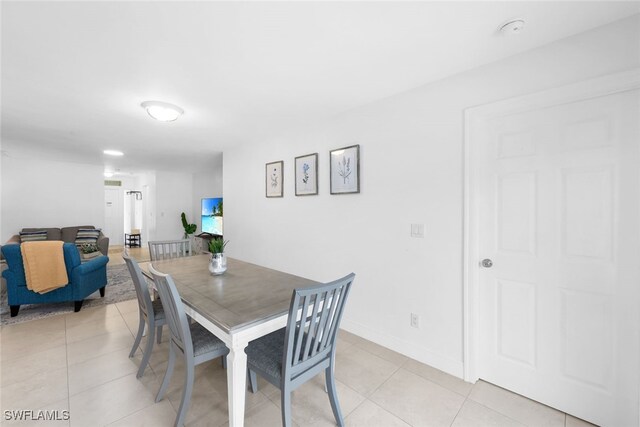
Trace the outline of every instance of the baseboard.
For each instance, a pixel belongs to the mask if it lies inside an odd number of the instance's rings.
[[[463,362],[441,355],[423,347],[396,338],[379,332],[361,324],[346,319],[342,319],[341,328],[349,332],[388,348],[420,362],[424,363],[463,380]]]

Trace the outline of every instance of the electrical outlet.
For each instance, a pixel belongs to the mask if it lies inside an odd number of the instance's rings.
[[[411,313],[411,316],[410,321],[411,327],[418,328],[419,328],[419,315],[414,313]]]

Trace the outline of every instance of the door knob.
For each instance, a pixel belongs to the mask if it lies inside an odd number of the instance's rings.
[[[493,264],[492,260],[487,258],[488,259],[483,259],[481,262],[481,266],[485,268],[490,268],[494,265]]]

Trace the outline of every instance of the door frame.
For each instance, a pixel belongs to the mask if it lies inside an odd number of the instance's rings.
[[[475,383],[479,378],[478,337],[480,336],[479,321],[479,261],[482,255],[479,251],[478,201],[478,171],[477,167],[478,147],[474,142],[481,139],[485,133],[486,120],[504,115],[521,113],[561,104],[565,104],[640,88],[640,68],[637,68],[531,94],[466,109],[464,113],[464,201],[463,280],[463,363],[464,381]]]

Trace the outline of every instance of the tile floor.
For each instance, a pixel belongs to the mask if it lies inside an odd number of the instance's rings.
[[[178,366],[165,399],[157,404],[153,400],[165,370],[168,349],[166,329],[161,344],[155,347],[150,366],[140,381],[134,376],[142,355],[139,351],[132,360],[128,358],[138,320],[136,301],[134,300],[5,327],[0,330],[1,348],[0,407],[4,425],[71,426],[172,426],[180,399],[182,366]],[[341,330],[337,352],[337,388],[346,425],[374,427],[413,426],[588,426],[582,421],[484,382],[473,385]],[[219,360],[197,366],[192,403],[187,416],[187,426],[227,426],[227,400],[226,375]],[[330,426],[335,425],[323,384],[323,376],[319,376],[296,391],[293,397],[293,418],[296,426]],[[245,426],[281,426],[279,391],[261,380],[258,394],[247,393]],[[69,421],[4,422],[4,409],[69,410]]]

